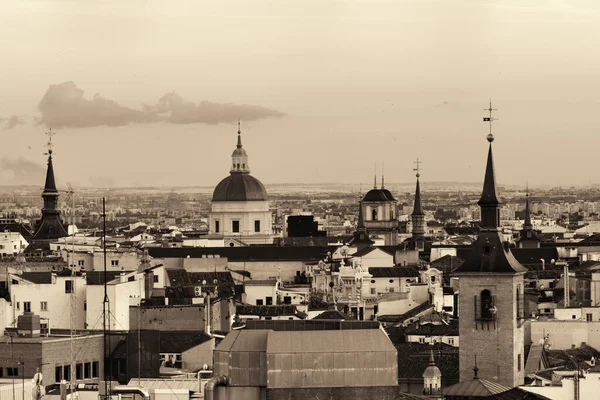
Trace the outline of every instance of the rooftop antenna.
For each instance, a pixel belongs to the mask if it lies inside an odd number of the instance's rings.
[[[104,289],[103,312],[103,328],[104,350],[104,361],[109,363],[108,370],[105,366],[105,376],[107,370],[110,371],[109,377],[112,381],[112,369],[111,360],[108,359],[110,342],[109,337],[106,335],[110,333],[110,327],[107,323],[107,307],[109,307],[109,299],[107,289],[107,264],[106,241],[106,200],[104,196],[102,199],[102,203],[103,233],[102,237],[103,253],[103,269]],[[106,376],[104,377],[105,383],[105,398],[110,398],[112,389],[111,384],[107,381]]]
[[[492,126],[492,122],[497,120],[499,119],[492,116],[493,111],[497,111],[497,109],[492,108],[492,102],[490,98],[489,103],[489,107],[483,111],[489,111],[489,117],[483,117],[483,122],[489,122],[489,130],[488,141],[493,141]]]
[[[71,223],[72,227],[71,242],[71,247],[70,252],[67,246],[67,259],[68,265],[71,270],[71,282],[70,305],[70,352],[71,362],[69,382],[70,382],[71,393],[74,393],[75,387],[75,370],[74,347],[74,336],[76,332],[77,317],[76,292],[76,271],[74,257],[74,241],[75,237],[74,220],[75,198],[73,189],[70,183],[67,182],[67,196],[65,201],[68,205],[69,200],[72,200],[71,215]]]
[[[386,188],[384,186],[384,162],[382,162],[382,172],[381,189],[382,189]]]

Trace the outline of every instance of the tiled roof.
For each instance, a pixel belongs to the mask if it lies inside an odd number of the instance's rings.
[[[377,321],[365,321],[347,320],[343,321],[337,320],[317,320],[313,319],[309,320],[263,320],[251,319],[246,321],[246,329],[257,330],[265,329],[279,331],[296,331],[319,330],[346,330],[369,329],[377,329],[381,326]]]
[[[364,330],[320,331],[272,331],[268,333],[267,350],[267,354],[282,354],[330,353],[365,352],[371,353],[390,352],[396,353],[396,349],[386,336],[384,332],[379,329],[362,329]]]
[[[410,318],[414,317],[419,314],[426,311],[431,308],[433,310],[433,306],[426,302],[414,308],[403,314],[395,314],[378,316],[376,320],[383,322],[403,322]]]
[[[398,351],[398,366],[399,380],[408,379],[417,379],[422,380],[423,373],[429,364],[430,352],[433,349],[436,364],[442,373],[443,379],[445,384],[452,384],[459,381],[459,349],[445,344],[438,343],[434,345],[415,343],[395,343],[395,346]]]
[[[444,389],[444,395],[450,397],[486,397],[508,391],[510,388],[506,386],[483,379],[476,378],[478,379],[468,379],[451,386]]]
[[[189,272],[184,269],[166,269],[167,276],[170,286],[175,287],[181,287],[199,285],[204,285],[203,281],[207,285],[212,285],[215,279],[217,280],[219,284],[228,284],[235,285],[234,281],[229,271],[209,272]]]
[[[324,312],[323,312],[312,319],[314,320],[352,320],[355,318],[350,317],[338,310],[328,310]]]
[[[373,278],[386,278],[417,277],[419,276],[419,272],[418,268],[414,267],[370,267],[369,272]]]
[[[544,396],[521,389],[517,387],[507,391],[487,397],[487,399],[492,400],[551,400]]]
[[[276,246],[262,245],[260,246],[234,247],[201,247],[189,248],[185,247],[179,248],[148,248],[150,257],[159,258],[198,258],[213,256],[225,257],[230,261],[309,261],[313,260],[318,261],[326,257],[328,252],[334,253],[338,246]]]
[[[295,315],[299,317],[304,314],[298,312],[295,305],[238,305],[236,308],[236,314],[241,315],[247,315],[264,316],[262,317],[271,316],[293,316]]]
[[[458,336],[459,332],[458,323],[453,321],[451,324],[447,325],[443,323],[439,324],[422,324],[418,326],[415,325],[406,330],[406,335],[419,336]]]
[[[52,282],[52,273],[50,272],[24,272],[19,276],[23,279],[32,283],[37,284],[51,284]]]

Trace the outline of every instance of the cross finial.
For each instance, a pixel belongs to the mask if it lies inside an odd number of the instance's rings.
[[[489,133],[487,138],[490,143],[494,140],[494,137],[492,133],[492,122],[499,119],[492,116],[493,111],[497,111],[497,109],[492,108],[492,103],[490,98],[489,103],[489,107],[483,111],[489,111],[489,117],[483,117],[483,121],[485,122],[489,122]]]
[[[238,134],[241,134],[241,125],[239,117],[238,120]]]
[[[416,167],[412,170],[415,171],[416,171],[416,177],[419,178],[420,176],[420,164],[422,164],[418,157],[414,163],[415,165],[416,163]]]
[[[46,155],[51,155],[53,151],[52,150],[53,145],[52,142],[52,137],[56,134],[50,129],[45,133],[48,137],[47,148],[48,149],[47,153],[44,154]]]

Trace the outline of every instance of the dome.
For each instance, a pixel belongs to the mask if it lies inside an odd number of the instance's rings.
[[[247,156],[245,149],[241,148],[237,148],[233,151],[232,156],[233,157],[238,157]]]
[[[223,179],[216,187],[213,193],[212,201],[264,201],[268,199],[266,190],[263,184],[257,179],[246,173],[232,173],[231,175]]]
[[[363,201],[368,202],[384,202],[393,201],[393,195],[391,199],[390,199],[386,193],[386,192],[390,192],[384,189],[372,189],[363,197]],[[390,195],[391,197],[391,192]]]
[[[390,191],[388,189],[382,188],[381,191],[385,194],[389,201],[396,201],[394,197]]]
[[[436,378],[441,377],[441,372],[439,368],[437,366],[433,365],[429,365],[425,370],[423,374],[423,378]]]

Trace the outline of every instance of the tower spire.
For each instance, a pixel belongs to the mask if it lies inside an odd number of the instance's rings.
[[[530,210],[529,195],[528,182],[526,185],[526,201],[525,210],[524,227],[527,228],[532,228],[533,226],[531,220]]]
[[[48,194],[52,193],[53,194],[58,193],[56,186],[54,173],[52,159],[53,147],[52,138],[55,134],[50,128],[46,134],[48,137],[48,141],[46,146],[48,151],[44,154],[48,156],[47,167],[47,171],[43,194],[44,193]]]
[[[418,159],[414,162],[417,166],[412,170],[417,172],[416,173],[416,184],[415,197],[414,202],[413,215],[424,215],[421,204],[420,183],[419,179],[420,177],[420,165],[422,162],[417,158]]]
[[[374,164],[374,187],[372,188],[377,189],[377,185],[376,168],[376,161]]]
[[[238,129],[237,134],[238,132],[237,144],[236,148],[240,149],[242,148],[241,135],[241,126],[239,118],[238,121]]]
[[[492,121],[497,120],[492,116],[492,112],[496,110],[492,108],[490,100],[490,105],[488,109],[485,109],[490,112],[490,117],[484,117],[482,121],[490,123],[490,132],[487,136],[487,140],[489,143],[489,147],[482,194],[478,204],[481,208],[481,229],[496,230],[499,228],[499,209],[500,203],[498,198],[493,160],[492,143],[495,140],[491,130]]]
[[[430,356],[429,365],[431,366],[435,366],[435,360],[433,350],[433,346],[431,346],[430,351]]]

